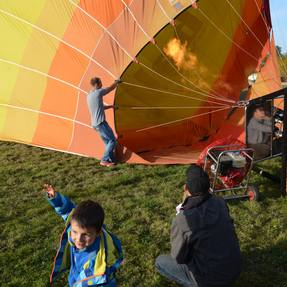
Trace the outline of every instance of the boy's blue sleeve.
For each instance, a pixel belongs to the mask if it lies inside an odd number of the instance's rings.
[[[48,201],[51,206],[55,209],[56,213],[62,217],[65,222],[73,208],[77,207],[76,206],[68,197],[61,194],[57,192],[55,197],[50,199],[49,197],[48,200]]]

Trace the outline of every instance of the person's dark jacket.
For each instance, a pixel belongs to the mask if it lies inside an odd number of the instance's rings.
[[[190,270],[195,277],[200,287],[215,286],[221,286],[219,287],[229,286],[236,280],[240,273],[242,264],[239,245],[232,219],[230,218],[228,208],[222,198],[209,195],[203,196],[188,197],[183,204],[181,210],[173,220],[171,231],[171,245],[172,243],[171,256],[180,264],[187,264]]]

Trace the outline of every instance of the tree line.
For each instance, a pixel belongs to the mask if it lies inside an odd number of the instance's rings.
[[[279,68],[280,68],[281,80],[283,81],[287,81],[287,52],[284,53],[282,47],[278,46],[276,46],[278,58]]]

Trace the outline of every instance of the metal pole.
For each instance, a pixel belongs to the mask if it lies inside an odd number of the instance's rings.
[[[284,196],[286,196],[287,192],[286,188],[287,186],[286,179],[287,181],[287,94],[285,90],[284,99],[284,110],[283,129],[283,136],[282,141],[283,139],[282,148],[282,167],[281,186],[281,194]]]
[[[268,179],[278,184],[281,182],[281,178],[268,172],[267,172],[264,170],[258,167],[259,166],[254,166],[253,169],[253,171],[257,173],[263,177]]]

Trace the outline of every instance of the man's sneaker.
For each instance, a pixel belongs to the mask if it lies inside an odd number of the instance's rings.
[[[114,164],[116,163],[105,161],[101,161],[100,164],[102,166],[108,167],[116,165]]]

